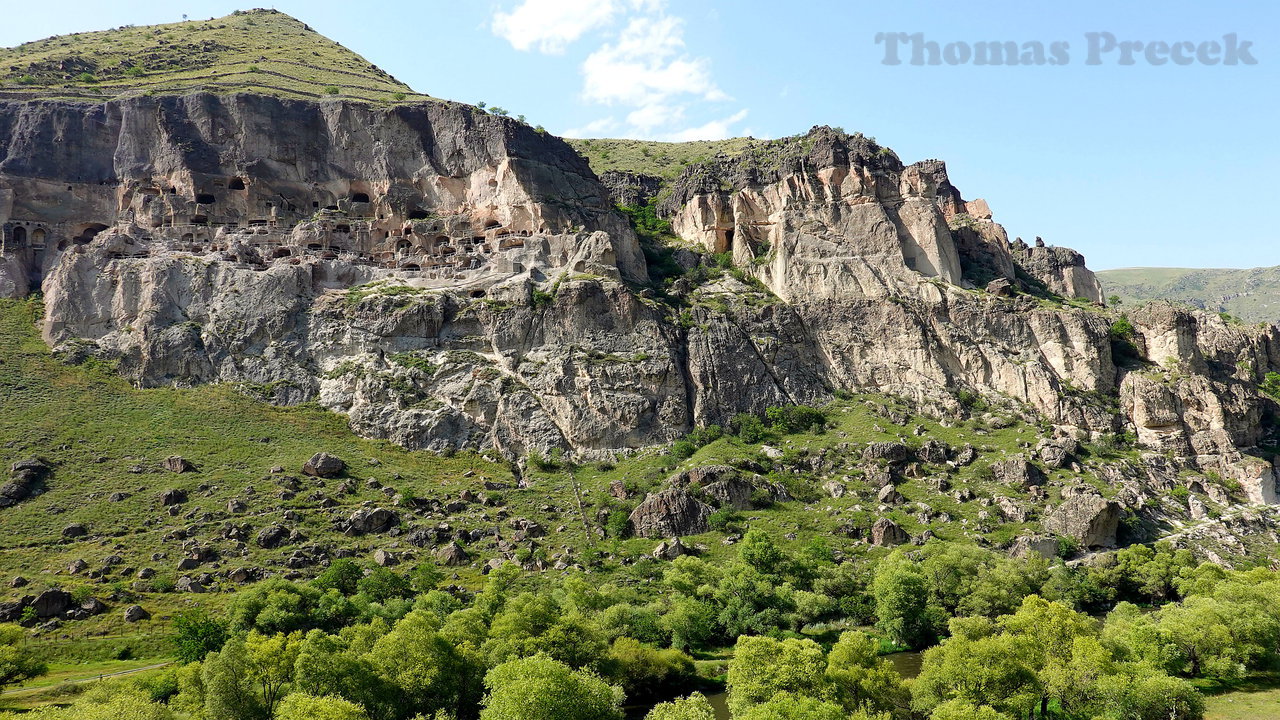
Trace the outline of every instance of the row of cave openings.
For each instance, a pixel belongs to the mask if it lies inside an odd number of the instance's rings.
[[[29,221],[15,221],[4,225],[0,240],[4,250],[9,251],[25,250],[42,251],[46,249],[51,237],[51,231],[41,223]],[[87,244],[103,231],[109,229],[107,225],[99,223],[86,223],[79,225],[75,233],[71,238],[71,242],[78,245]],[[67,241],[63,240],[58,243],[58,250],[66,249]]]

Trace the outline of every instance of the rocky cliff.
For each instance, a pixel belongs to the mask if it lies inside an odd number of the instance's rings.
[[[964,415],[974,398],[1018,408],[1066,436],[1126,432],[1182,465],[1216,470],[1274,497],[1271,461],[1251,457],[1275,405],[1256,390],[1264,372],[1280,367],[1276,329],[1228,326],[1217,317],[1154,308],[1131,315],[1118,335],[1115,314],[1101,306],[1097,281],[1074,251],[1009,242],[984,201],[965,201],[937,160],[908,165],[869,139],[826,128],[691,165],[666,188],[640,176],[612,177],[607,190],[580,156],[555,137],[466,106],[440,102],[393,106],[197,94],[85,104],[60,101],[0,102],[0,211],[5,228],[0,290],[12,296],[43,288],[46,339],[70,360],[92,354],[119,361],[121,371],[142,386],[234,381],[274,402],[315,401],[349,415],[355,430],[415,448],[496,447],[513,457],[557,447],[591,456],[670,441],[696,427],[778,404],[826,402],[839,389],[891,393],[924,402],[940,415]],[[684,246],[643,248],[610,194],[637,204],[653,200]]]

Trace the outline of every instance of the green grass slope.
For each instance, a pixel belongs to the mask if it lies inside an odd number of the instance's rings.
[[[1097,272],[1106,296],[1119,296],[1122,302],[1131,304],[1156,300],[1165,300],[1215,312],[1224,312],[1247,322],[1280,322],[1280,266],[1246,269],[1134,268],[1108,270]]]
[[[174,94],[202,91],[221,93],[249,92],[295,98],[343,97],[379,103],[427,99],[347,48],[321,35],[302,22],[276,10],[252,10],[221,18],[57,36],[0,50],[0,98],[49,97],[104,100],[135,93]]]
[[[588,161],[597,175],[609,171],[627,172],[656,176],[668,181],[676,178],[686,166],[707,160],[719,154],[724,154],[731,157],[739,155],[759,141],[749,138],[733,138],[716,141],[667,142],[621,139],[566,139]]]

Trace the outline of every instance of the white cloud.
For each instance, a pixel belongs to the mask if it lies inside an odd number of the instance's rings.
[[[628,124],[644,133],[648,133],[655,128],[677,124],[683,121],[686,112],[683,107],[657,103],[644,106],[628,114],[626,120]]]
[[[580,128],[575,128],[564,131],[560,133],[563,137],[574,138],[581,138],[600,137],[605,136],[617,129],[621,127],[615,118],[611,116],[595,120]]]
[[[621,8],[621,3],[616,0],[525,0],[510,12],[496,11],[493,20],[493,32],[506,40],[517,50],[527,51],[535,47],[541,52],[551,54],[561,54],[568,45],[590,31],[608,24]]]
[[[701,126],[688,128],[668,134],[662,139],[675,142],[683,142],[697,140],[721,140],[732,136],[731,126],[735,125],[743,121],[748,116],[748,110],[744,109],[730,116],[709,122]]]
[[[694,95],[710,101],[721,101],[729,98],[712,81],[707,58],[692,58],[681,54],[684,48],[683,21],[677,17],[661,16],[642,16],[631,19],[615,43],[605,45],[590,55],[583,64],[584,96],[587,100],[604,104],[622,104],[638,106],[660,103],[670,97],[681,95]]]
[[[493,17],[492,30],[520,51],[536,50],[548,54],[563,53],[570,44],[594,32],[600,38],[581,66],[583,83],[582,98],[586,103],[622,108],[624,121],[612,115],[562,133],[570,137],[625,136],[652,139],[717,139],[728,137],[732,126],[741,122],[747,110],[694,127],[682,128],[690,114],[706,117],[710,112],[701,105],[727,102],[731,99],[713,80],[710,59],[687,53],[684,19],[667,14],[667,0],[521,0],[511,11],[497,11]]]

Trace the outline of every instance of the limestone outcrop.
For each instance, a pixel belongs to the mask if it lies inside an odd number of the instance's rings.
[[[825,403],[839,390],[893,393],[962,415],[961,393],[1028,408],[1066,438],[1134,431],[1141,444],[1169,453],[1178,463],[1235,478],[1262,503],[1275,497],[1275,468],[1252,455],[1275,405],[1256,390],[1266,372],[1280,368],[1280,330],[1230,325],[1215,316],[1155,306],[1129,313],[1130,335],[1119,340],[1092,275],[1075,252],[1010,242],[984,201],[964,199],[937,159],[907,165],[870,139],[826,128],[691,165],[663,191],[658,210],[688,244],[672,254],[679,269],[714,264],[712,252],[733,258],[733,274],[691,273],[655,290],[638,237],[613,204],[654,199],[654,178],[622,174],[599,179],[569,145],[520,123],[446,101],[382,108],[343,100],[305,102],[246,95],[138,97],[95,104],[60,101],[0,102],[0,294],[44,291],[44,338],[69,362],[95,355],[115,361],[123,374],[144,388],[226,381],[277,404],[314,401],[348,416],[353,430],[419,450],[495,447],[512,459],[557,447],[587,458],[668,442],[693,429],[775,405]],[[720,502],[742,507],[743,487],[716,486]]]

